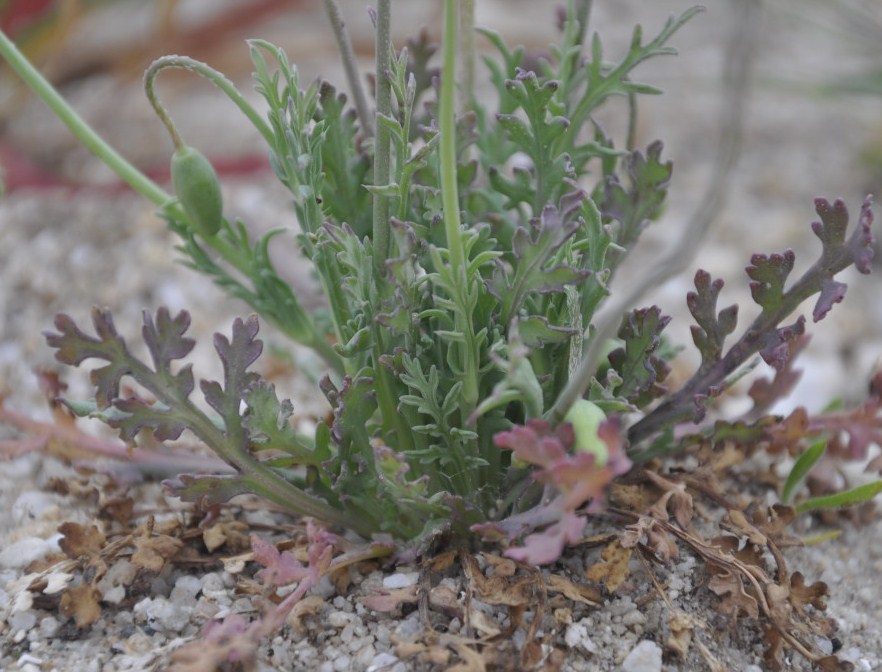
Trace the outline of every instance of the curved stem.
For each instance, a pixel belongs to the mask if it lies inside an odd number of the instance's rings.
[[[144,83],[146,95],[160,118],[169,130],[177,148],[181,142],[173,123],[155,93],[155,79],[159,72],[168,68],[177,68],[187,70],[207,79],[224,92],[233,103],[241,110],[267,142],[272,145],[274,138],[272,130],[260,114],[244,97],[230,80],[225,75],[204,63],[185,56],[170,55],[159,58],[151,64],[145,73]]]
[[[131,164],[97,134],[26,58],[6,35],[0,30],[0,54],[21,78],[50,108],[80,142],[111,169],[134,190],[158,206],[163,207],[171,201],[172,196]]]

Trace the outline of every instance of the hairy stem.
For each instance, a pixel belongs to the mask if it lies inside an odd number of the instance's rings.
[[[457,180],[455,106],[457,35],[459,28],[457,13],[457,0],[444,0],[443,64],[439,108],[440,156],[440,171],[443,211],[446,239],[450,257],[449,262],[464,297],[469,292],[467,265],[462,237]],[[465,335],[464,341],[459,344],[461,369],[464,373],[463,406],[470,407],[464,417],[469,415],[478,401],[477,361],[474,346],[474,331],[469,316],[458,311],[456,329]]]
[[[368,137],[374,134],[374,121],[369,108],[358,70],[357,61],[350,38],[343,19],[337,0],[325,0],[325,6],[338,46],[349,86],[353,96],[354,105],[363,130]]]
[[[264,120],[260,113],[249,103],[230,80],[220,72],[204,63],[188,57],[172,55],[159,58],[151,64],[145,73],[144,84],[147,97],[157,114],[169,130],[177,148],[180,146],[180,139],[174,125],[155,92],[155,79],[159,72],[168,68],[175,68],[187,70],[207,79],[227,95],[230,99],[245,115],[267,142],[272,145],[274,135],[271,128]]]

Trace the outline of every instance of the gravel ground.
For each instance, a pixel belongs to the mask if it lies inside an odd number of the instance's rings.
[[[880,193],[882,167],[867,157],[882,155],[882,97],[810,96],[807,88],[872,62],[857,33],[838,30],[845,15],[813,4],[765,6],[739,166],[728,181],[728,197],[690,270],[649,296],[675,317],[671,332],[676,340],[689,342],[683,298],[699,265],[726,279],[730,302],[747,295],[742,270],[751,252],[794,248],[804,264],[816,249],[809,231],[813,196],[843,197],[853,213],[867,192]],[[18,190],[0,200],[0,387],[9,407],[39,419],[49,418],[32,369],[54,365],[41,335],[61,309],[83,321],[94,303],[112,308],[120,333],[136,343],[142,308],[189,309],[196,335],[222,330],[247,309],[174,261],[172,238],[145,203],[131,195],[96,189]],[[0,670],[163,670],[173,649],[195,636],[206,619],[233,612],[252,614],[256,601],[242,589],[243,578],[218,566],[168,566],[147,585],[130,586],[125,563],[117,563],[101,585],[103,617],[84,633],[40,601],[23,605],[25,565],[57,547],[60,522],[90,522],[95,505],[76,493],[60,493],[49,487],[60,478],[92,487],[105,482],[75,475],[67,465],[33,452],[5,463],[0,471],[0,510],[10,512],[0,523]],[[541,625],[548,644],[565,652],[564,669],[640,672],[683,669],[762,670],[760,632],[750,621],[723,628],[701,564],[687,554],[660,573],[671,603],[641,600],[653,590],[637,563],[631,583],[600,608],[578,603],[561,604]],[[643,105],[639,131],[642,144],[661,136],[676,167],[668,209],[643,250],[646,259],[658,245],[673,243],[707,187],[721,95],[722,46],[731,28],[731,3],[716,0],[672,41],[681,56],[648,64],[638,73],[667,92]],[[418,567],[352,570],[350,590],[341,595],[327,581],[313,591],[300,627],[291,627],[261,648],[259,669],[396,671],[445,668],[448,664],[402,660],[400,643],[417,639],[421,623],[418,610],[377,614],[359,601],[380,588],[408,587],[421,576]],[[860,670],[882,670],[881,591],[873,579],[882,569],[882,522],[876,519],[859,528],[843,522],[841,538],[787,553],[790,566],[831,586],[828,612],[838,623],[841,654]],[[818,410],[834,397],[859,398],[882,351],[882,315],[876,276],[849,278],[849,297],[820,325],[803,363],[806,373],[792,402]],[[125,153],[147,168],[167,162],[168,145],[134,84],[114,72],[70,83],[64,93]],[[211,91],[170,86],[165,95],[193,145],[233,157],[252,151],[254,139]],[[108,177],[35,102],[29,102],[4,128],[5,136],[66,176],[98,184]],[[250,29],[282,44],[308,77],[320,71],[341,82],[317,9],[307,4],[290,17]],[[479,20],[518,41],[540,48],[554,37],[545,12],[526,0],[478,0]],[[595,2],[596,27],[604,31],[610,53],[619,53],[635,20],[651,35],[669,13],[684,10],[686,2]],[[262,173],[225,182],[229,210],[263,227],[292,220],[283,194]],[[670,610],[681,609],[696,619],[696,645],[685,663],[662,655]],[[276,379],[304,419],[323,414],[323,403],[304,375]],[[155,484],[132,486],[139,511],[173,511],[167,517],[182,516],[178,503],[166,500]],[[578,578],[597,557],[597,550],[576,548],[546,573]],[[244,505],[239,518],[250,526],[293,531],[279,516]],[[437,14],[437,2],[406,3],[409,21],[430,23]],[[202,376],[214,376],[217,366],[204,337],[193,361]],[[465,634],[461,616],[451,612],[443,624],[449,635]],[[85,379],[65,371],[73,397],[86,391]],[[463,587],[456,573],[435,577],[454,594]],[[309,293],[309,280],[287,259],[292,281]],[[365,20],[352,20],[357,44],[365,44]],[[480,604],[498,628],[505,624],[500,610]],[[283,346],[282,338],[265,328],[262,335],[271,345]],[[345,2],[349,15],[362,18],[361,2]],[[294,370],[308,371],[310,361],[295,354]],[[269,374],[283,364],[271,358],[263,364]],[[795,656],[790,669],[809,669]]]

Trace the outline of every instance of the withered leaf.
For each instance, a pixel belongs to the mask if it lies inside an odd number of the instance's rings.
[[[693,503],[692,496],[688,494],[684,483],[676,483],[664,478],[650,470],[645,470],[644,473],[649,480],[664,493],[647,513],[665,522],[671,514],[683,530],[689,528],[693,514]]]
[[[555,592],[563,594],[570,600],[594,606],[600,606],[602,603],[602,596],[597,589],[591,586],[577,584],[566,577],[558,574],[550,574],[546,585],[549,592]]]
[[[641,516],[636,523],[629,525],[622,537],[621,544],[623,548],[632,548],[639,544],[643,544],[647,548],[655,553],[656,557],[665,562],[679,558],[679,552],[675,540],[664,530],[656,519],[648,516]]]
[[[759,615],[759,607],[755,598],[747,594],[740,578],[729,569],[716,566],[712,566],[708,568],[715,570],[708,583],[708,588],[722,598],[721,612],[735,618],[742,614],[756,619]]]
[[[131,562],[137,567],[157,574],[161,572],[167,561],[176,555],[183,545],[182,540],[166,535],[135,537],[134,544],[136,549],[131,558]]]
[[[385,590],[379,594],[365,596],[360,598],[360,602],[369,609],[379,612],[390,612],[395,610],[402,604],[409,604],[416,603],[418,599],[417,594],[418,585],[405,586],[407,587]]]
[[[297,602],[288,616],[286,621],[296,633],[301,633],[305,632],[306,628],[304,621],[306,617],[316,615],[320,613],[326,601],[319,595],[307,595]]]
[[[77,559],[84,556],[91,558],[99,556],[106,543],[106,536],[94,525],[85,526],[72,522],[65,522],[59,526],[58,531],[65,536],[59,542],[59,546],[70,559]]]
[[[670,615],[668,623],[671,634],[666,641],[666,646],[667,650],[673,653],[682,660],[685,660],[693,637],[693,631],[697,623],[695,618],[678,609],[674,609]]]
[[[590,581],[603,582],[610,593],[614,593],[622,585],[629,575],[629,564],[632,553],[631,548],[624,548],[617,538],[603,549],[601,554],[602,560],[587,569],[586,576]]]
[[[509,577],[514,575],[517,570],[517,565],[513,560],[489,553],[484,553],[483,557],[488,564],[494,568],[494,576]]]
[[[65,617],[73,617],[78,628],[88,627],[98,621],[101,616],[101,608],[99,602],[101,594],[98,590],[87,584],[81,584],[65,591],[60,601],[59,610]]]
[[[511,577],[497,576],[487,577],[482,573],[476,559],[469,555],[462,555],[463,567],[471,589],[479,599],[486,603],[495,605],[518,606],[532,603],[534,599],[534,588],[535,582],[534,578],[518,579]]]
[[[224,546],[230,551],[235,552],[251,548],[247,525],[241,521],[233,520],[221,520],[210,526],[203,531],[203,542],[208,551],[212,552]]]
[[[794,608],[800,613],[804,613],[804,607],[809,604],[816,609],[822,611],[826,609],[826,602],[825,598],[829,595],[829,588],[826,583],[819,581],[810,585],[806,585],[804,576],[799,572],[794,572],[790,579],[791,597]]]
[[[753,525],[748,520],[742,511],[736,509],[732,509],[726,513],[720,524],[722,528],[732,531],[734,534],[746,537],[750,543],[759,546],[764,546],[768,543],[768,539]]]

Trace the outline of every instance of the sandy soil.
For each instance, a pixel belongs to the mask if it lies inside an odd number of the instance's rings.
[[[670,333],[681,342],[689,342],[684,296],[699,265],[726,279],[730,301],[748,296],[742,269],[752,252],[796,249],[798,260],[808,264],[816,250],[808,225],[813,218],[812,197],[842,197],[854,213],[867,192],[882,193],[882,97],[820,93],[822,84],[870,69],[881,57],[882,15],[874,8],[880,33],[864,20],[868,38],[847,22],[848,12],[825,9],[821,3],[764,5],[753,65],[753,85],[746,104],[740,162],[727,181],[727,197],[689,270],[646,298],[676,317]],[[109,186],[114,181],[35,100],[27,100],[4,123],[1,138],[61,181],[89,186],[13,190],[0,201],[0,388],[9,406],[38,418],[47,417],[32,369],[54,364],[40,334],[62,310],[83,321],[94,303],[111,307],[121,333],[136,341],[141,309],[163,305],[191,310],[196,335],[222,329],[247,309],[174,261],[172,238],[144,201]],[[640,145],[661,137],[676,167],[667,212],[643,245],[644,260],[665,244],[698,245],[678,236],[707,189],[721,112],[724,45],[735,28],[731,2],[710,0],[707,9],[672,40],[681,55],[649,63],[638,72],[642,80],[660,86],[667,94],[643,103],[639,127]],[[845,523],[839,540],[789,553],[791,565],[831,586],[829,613],[838,621],[843,650],[859,670],[882,669],[878,574],[882,568],[882,522],[857,529]],[[882,317],[877,276],[852,275],[847,301],[819,326],[805,361],[806,374],[792,402],[817,410],[837,396],[856,400],[864,393],[871,368],[882,356]],[[171,148],[126,69],[104,68],[89,76],[72,78],[62,92],[122,152],[147,170],[165,166]],[[93,656],[111,641],[131,641],[119,633],[144,621],[107,616],[102,631],[71,642],[53,634],[16,639],[23,624],[40,632],[46,613],[33,622],[8,620],[1,626],[4,669],[80,669],[89,658],[102,661],[94,669],[161,669],[176,638],[171,631],[148,646],[155,654],[127,667],[116,656]],[[258,35],[282,43],[308,79],[319,72],[337,82],[343,82],[317,3],[303,3],[288,15],[273,15],[240,31],[227,32],[222,45],[197,45],[202,56],[243,79],[249,72],[241,37]],[[191,143],[223,161],[255,156],[255,140],[229,105],[208,88],[171,77],[162,92]],[[567,669],[616,670],[641,639],[653,639],[652,621],[622,626],[622,617],[634,608],[618,598],[607,615],[587,616],[598,650],[573,644],[568,650]],[[594,24],[610,54],[621,54],[635,20],[652,36],[669,13],[685,10],[686,2],[629,0],[596,3]],[[259,227],[294,220],[268,172],[235,171],[224,183],[230,211]],[[539,50],[555,36],[543,4],[521,0],[477,0],[479,21]],[[55,474],[67,474],[64,467],[27,457],[0,471],[0,511],[18,511]],[[119,32],[144,26],[143,10],[124,3],[72,37],[68,50],[54,56],[58,73],[71,55],[95,50],[96,35],[120,43]],[[736,633],[703,629],[703,642],[723,669],[756,670],[759,662],[755,628]],[[316,669],[357,653],[311,632],[312,639],[273,642],[318,651],[316,658],[274,658],[264,650],[263,666]],[[62,514],[41,509],[39,515],[15,514],[2,524],[3,547],[25,538],[50,537]],[[436,25],[438,2],[405,2],[395,25],[397,40],[421,22]],[[303,415],[322,413],[322,401],[302,378],[280,383]],[[346,0],[344,4],[360,53],[369,54],[368,24],[360,1]],[[204,338],[196,354],[196,368],[208,376],[217,368]],[[713,603],[705,596],[691,598],[697,617],[713,623]],[[664,670],[695,669],[709,660],[697,657],[688,665],[666,660]],[[683,581],[702,582],[692,566],[672,571]],[[385,652],[375,621],[370,632],[376,657]],[[0,612],[7,614],[12,590],[0,584]],[[0,578],[13,581],[22,571],[13,562],[0,572]],[[67,373],[73,394],[86,390],[83,378]],[[291,278],[309,292],[308,278],[292,267]],[[383,662],[364,654],[353,670]],[[283,345],[281,337],[265,329],[268,342]],[[386,620],[387,635],[402,623]],[[165,577],[169,588],[181,575]]]

